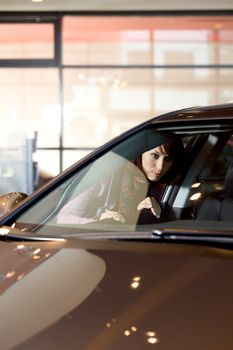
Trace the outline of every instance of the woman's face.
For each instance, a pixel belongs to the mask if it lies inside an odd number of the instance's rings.
[[[152,181],[157,181],[164,176],[171,167],[173,162],[169,155],[166,151],[162,144],[161,146],[157,147],[142,154],[142,168],[148,179]]]

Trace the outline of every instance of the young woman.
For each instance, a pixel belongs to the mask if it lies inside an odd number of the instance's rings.
[[[133,224],[143,224],[156,222],[162,217],[160,202],[161,196],[166,184],[176,180],[178,174],[184,161],[185,153],[181,139],[171,138],[171,140],[143,153],[134,160],[126,164],[117,175],[118,180],[115,186],[115,194],[111,194],[111,200],[109,200],[111,187],[114,187],[114,174],[112,179],[108,181],[104,180],[98,182],[81,193],[64,206],[57,216],[57,222],[63,224],[85,224],[100,220],[104,220],[109,219],[118,222]]]

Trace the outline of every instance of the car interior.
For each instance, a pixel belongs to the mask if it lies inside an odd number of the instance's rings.
[[[199,135],[195,141],[195,145],[189,154],[190,162],[179,187],[170,189],[170,195],[166,194],[166,192],[163,200],[171,207],[171,219],[196,219],[200,220],[205,217],[198,215],[200,208],[207,197],[208,198],[224,194],[224,186],[225,176],[230,163],[231,163],[233,156],[232,138],[231,133],[214,132],[207,135]]]
[[[199,209],[196,216],[196,220],[206,220],[229,221],[233,221],[233,215],[232,217],[233,209],[233,163],[231,163],[227,170],[226,175],[224,181],[224,189],[223,193],[214,193],[207,197],[202,204]]]

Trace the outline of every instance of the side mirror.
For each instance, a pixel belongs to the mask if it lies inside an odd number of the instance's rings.
[[[0,216],[1,216],[11,211],[21,203],[28,195],[24,193],[18,192],[8,192],[10,193],[5,193],[1,195],[0,196]]]

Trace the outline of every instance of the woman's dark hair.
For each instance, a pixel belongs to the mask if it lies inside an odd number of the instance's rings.
[[[179,138],[172,138],[171,140],[162,144],[157,146],[158,147],[162,146],[163,150],[167,153],[172,160],[172,165],[170,169],[168,171],[159,181],[159,182],[164,183],[172,182],[176,182],[177,177],[180,173],[185,163],[186,155],[186,153],[181,139]],[[142,166],[142,155],[140,155],[132,162],[144,173]]]

